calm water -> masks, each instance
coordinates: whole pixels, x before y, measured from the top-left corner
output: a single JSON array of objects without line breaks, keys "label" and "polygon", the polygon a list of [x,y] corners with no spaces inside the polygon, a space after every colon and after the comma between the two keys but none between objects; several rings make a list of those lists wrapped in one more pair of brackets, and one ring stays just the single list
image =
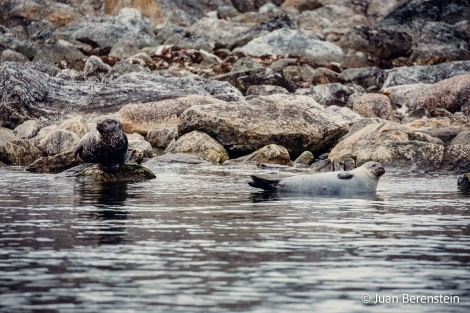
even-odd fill
[{"label": "calm water", "polygon": [[[470,312],[470,197],[456,191],[457,176],[406,176],[387,172],[380,181],[376,197],[351,199],[342,198],[280,197],[264,195],[246,184],[251,173],[267,176],[275,174],[288,175],[282,170],[196,165],[152,165],[158,179],[142,183],[102,185],[82,182],[59,175],[28,174],[18,170],[0,170],[0,312],[346,312]],[[403,294],[410,296],[457,296],[460,303],[429,303],[403,304]],[[386,303],[365,305],[360,298],[367,300],[368,294],[374,303],[377,294]]]}]

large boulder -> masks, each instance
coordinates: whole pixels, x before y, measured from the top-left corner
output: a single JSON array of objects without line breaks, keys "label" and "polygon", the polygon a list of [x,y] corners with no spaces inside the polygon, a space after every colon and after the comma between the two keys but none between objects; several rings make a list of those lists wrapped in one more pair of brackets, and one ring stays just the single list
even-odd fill
[{"label": "large boulder", "polygon": [[[264,21],[259,23],[247,30],[243,30],[229,38],[221,38],[222,44],[226,41],[225,45],[232,50],[235,48],[243,46],[255,38],[264,36],[270,32],[279,29],[285,28],[296,29],[295,22],[287,15],[279,15],[268,21]],[[220,33],[220,29],[215,30]]]},{"label": "large boulder", "polygon": [[122,8],[119,12],[119,16],[108,16],[92,19],[81,19],[77,21],[59,29],[55,33],[56,37],[67,40],[87,40],[95,43],[101,48],[110,48],[120,41],[126,40],[135,42],[136,46],[140,48],[147,46],[152,46],[156,44],[149,29],[149,24],[136,9],[129,8]]},{"label": "large boulder", "polygon": [[461,145],[445,146],[443,141],[427,134],[397,123],[386,121],[370,124],[360,129],[341,140],[331,151],[328,157],[331,161],[338,162],[351,157],[358,165],[371,160],[380,162],[387,166],[406,168],[429,171],[444,170],[461,171],[470,164],[470,161],[467,156],[470,151],[470,146]]},{"label": "large boulder", "polygon": [[470,59],[470,55],[468,43],[470,38],[470,33],[465,29],[470,15],[470,7],[467,1],[463,0],[449,0],[445,1],[437,0],[412,0],[405,1],[392,12],[374,26],[376,28],[383,28],[393,30],[403,31],[409,34],[413,39],[413,44],[410,56],[411,61],[421,64],[432,64],[435,62]]},{"label": "large boulder", "polygon": [[165,77],[152,73],[130,73],[122,75],[115,79],[111,79],[106,83],[87,81],[83,82],[70,80],[52,76],[52,72],[57,74],[58,70],[35,63],[28,63],[22,66],[14,63],[1,63],[0,68],[0,126],[15,127],[28,119],[37,119],[47,122],[62,120],[73,115],[93,116],[117,112],[124,104],[148,102],[180,97],[185,95],[194,94],[211,96],[229,101],[239,100],[243,99],[242,94],[228,83],[204,79],[195,75],[182,78]]},{"label": "large boulder", "polygon": [[146,140],[150,143],[152,147],[160,148],[161,149],[165,149],[173,140],[177,138],[178,134],[177,126],[176,124],[173,126],[165,126],[163,127],[157,126],[149,131],[146,136]]},{"label": "large boulder", "polygon": [[470,73],[470,61],[455,61],[435,65],[409,66],[398,67],[385,71],[385,81],[382,86],[382,89],[394,86],[421,83],[435,83],[445,79],[447,79],[457,75]]},{"label": "large boulder", "polygon": [[184,134],[196,130],[205,132],[224,146],[232,157],[235,157],[248,154],[267,145],[274,143],[286,147],[291,155],[295,157],[307,149],[313,153],[326,151],[335,144],[338,139],[347,132],[349,125],[352,121],[346,114],[321,106],[310,97],[278,94],[279,95],[263,96],[246,101],[230,103],[220,102],[206,105],[192,106],[181,115],[181,122],[178,127],[179,133]]},{"label": "large boulder", "polygon": [[147,135],[151,130],[155,131],[175,127],[179,124],[181,114],[187,109],[192,106],[201,105],[221,104],[226,102],[218,100],[214,98],[205,96],[192,95],[190,96],[147,103],[135,104],[129,104],[120,109],[118,113],[118,118],[122,123],[126,133],[131,133],[136,132],[142,135]]},{"label": "large boulder", "polygon": [[343,52],[341,48],[332,43],[313,39],[300,33],[299,31],[288,28],[283,28],[281,29],[275,30],[264,36],[255,38],[244,46],[236,49],[235,51],[239,51],[251,55],[259,56],[267,54],[278,55],[291,55],[304,57],[306,59],[319,64],[326,65],[332,62],[340,62],[343,56]]},{"label": "large boulder", "polygon": [[12,130],[0,127],[0,162],[11,165],[25,165],[29,164],[39,157],[43,156],[43,154],[36,146],[34,142],[30,139],[19,139]]},{"label": "large boulder", "polygon": [[412,37],[405,32],[388,29],[364,27],[355,27],[344,36],[338,44],[344,49],[348,49],[365,52],[370,56],[379,60],[396,58],[402,56],[407,56],[408,53],[412,46]]},{"label": "large boulder", "polygon": [[222,145],[213,139],[208,135],[202,132],[197,131],[193,131],[185,134],[174,141],[165,149],[165,153],[175,154],[176,153],[185,153],[194,154],[198,156],[207,161],[211,162],[215,164],[223,164],[229,157],[227,152]]},{"label": "large boulder", "polygon": [[419,107],[423,107],[432,113],[435,110],[441,108],[453,113],[458,111],[462,111],[468,115],[470,112],[470,74],[463,75],[458,75],[448,79],[435,83],[428,88],[419,96],[416,99],[413,103],[410,103],[410,110],[413,110]]}]

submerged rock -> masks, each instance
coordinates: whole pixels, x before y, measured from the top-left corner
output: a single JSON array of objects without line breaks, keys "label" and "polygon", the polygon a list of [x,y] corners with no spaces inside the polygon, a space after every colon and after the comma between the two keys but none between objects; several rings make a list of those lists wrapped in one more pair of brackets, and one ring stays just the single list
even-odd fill
[{"label": "submerged rock", "polygon": [[146,164],[151,165],[159,164],[157,165],[172,163],[195,164],[201,164],[203,163],[212,164],[207,161],[203,159],[199,156],[194,154],[184,153],[173,153],[169,154],[165,154],[154,158],[148,161]]},{"label": "submerged rock", "polygon": [[91,179],[98,182],[139,182],[151,179],[156,178],[156,176],[152,171],[145,167],[137,164],[124,164],[117,172],[113,173],[107,173],[102,170],[95,164],[91,165],[87,164],[85,165],[70,169],[68,174],[82,179]]}]

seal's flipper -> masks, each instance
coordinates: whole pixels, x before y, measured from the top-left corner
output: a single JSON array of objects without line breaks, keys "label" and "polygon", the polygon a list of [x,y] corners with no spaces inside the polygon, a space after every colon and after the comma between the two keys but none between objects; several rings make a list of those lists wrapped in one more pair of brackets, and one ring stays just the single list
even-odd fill
[{"label": "seal's flipper", "polygon": [[75,148],[73,152],[74,157],[75,161],[77,159],[77,155],[81,156],[80,155],[83,148],[83,146],[79,143]]},{"label": "seal's flipper", "polygon": [[132,150],[128,150],[126,157],[126,159],[124,163],[126,163],[130,161],[134,156],[136,152],[136,150],[134,149],[130,149]]},{"label": "seal's flipper", "polygon": [[343,172],[338,173],[337,177],[340,179],[350,179],[354,176],[351,172],[345,171],[341,171]]},{"label": "seal's flipper", "polygon": [[252,175],[251,177],[253,181],[248,183],[251,186],[255,188],[259,188],[265,190],[269,190],[273,191],[276,190],[276,186],[279,182],[281,180],[271,180],[265,179],[255,176]]}]

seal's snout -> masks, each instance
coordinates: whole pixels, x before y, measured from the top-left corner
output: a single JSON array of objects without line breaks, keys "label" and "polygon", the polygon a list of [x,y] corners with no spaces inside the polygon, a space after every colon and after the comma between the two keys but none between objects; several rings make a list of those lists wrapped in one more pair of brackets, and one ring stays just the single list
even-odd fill
[{"label": "seal's snout", "polygon": [[380,166],[375,169],[375,173],[377,177],[381,177],[385,172],[385,170],[383,166]]},{"label": "seal's snout", "polygon": [[104,133],[102,132],[106,131],[107,127],[107,125],[106,121],[101,121],[103,122],[98,123],[96,127],[96,128],[100,133]]}]

